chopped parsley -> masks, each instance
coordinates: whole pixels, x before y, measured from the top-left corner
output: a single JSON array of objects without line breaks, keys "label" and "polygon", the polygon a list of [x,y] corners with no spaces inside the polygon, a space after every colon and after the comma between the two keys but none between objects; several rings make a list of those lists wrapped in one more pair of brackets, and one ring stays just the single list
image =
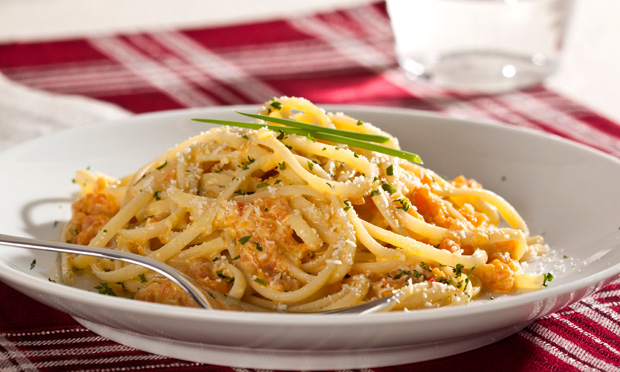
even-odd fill
[{"label": "chopped parsley", "polygon": [[263,250],[262,246],[257,242],[255,242],[256,248],[257,250],[262,252]]},{"label": "chopped parsley", "polygon": [[420,262],[420,266],[423,270],[428,271],[430,272],[431,270],[428,264],[424,262]]},{"label": "chopped parsley", "polygon": [[224,274],[222,270],[218,271],[216,273],[218,277],[223,279],[229,282],[229,283],[233,281],[234,281],[234,277],[231,277]]},{"label": "chopped parsley", "polygon": [[470,275],[474,270],[476,267],[477,266],[473,266],[467,275],[467,276],[465,280],[465,285],[463,289],[464,292],[466,290],[468,285],[470,281]]},{"label": "chopped parsley", "polygon": [[389,165],[386,169],[386,174],[389,176],[393,176],[394,172],[393,174],[393,165]]},{"label": "chopped parsley", "polygon": [[272,101],[269,105],[275,109],[279,110],[282,109],[282,103],[281,103],[277,101]]},{"label": "chopped parsley", "polygon": [[280,170],[285,170],[286,168],[286,164],[283,160],[283,162],[278,164]]},{"label": "chopped parsley", "polygon": [[440,277],[438,280],[440,283],[454,285],[455,283],[455,282],[452,278]]},{"label": "chopped parsley", "polygon": [[311,172],[313,170],[314,166],[313,162],[309,161],[308,162],[308,166]]},{"label": "chopped parsley", "polygon": [[168,161],[166,160],[163,164],[158,167],[156,167],[157,170],[161,170],[162,169],[167,165]]},{"label": "chopped parsley", "polygon": [[239,239],[239,241],[242,245],[246,243],[251,239],[251,235],[250,235],[243,237]]},{"label": "chopped parsley", "polygon": [[406,200],[402,199],[396,199],[398,200],[394,200],[394,202],[397,202],[401,204],[401,206],[399,207],[397,207],[397,209],[401,209],[407,212],[410,206],[410,205]]},{"label": "chopped parsley", "polygon": [[144,273],[142,275],[141,273],[138,277],[140,278],[141,283],[146,283],[147,281],[147,280]]},{"label": "chopped parsley", "polygon": [[358,120],[356,124],[358,126],[360,126],[364,124],[361,120]]},{"label": "chopped parsley", "polygon": [[395,193],[396,191],[397,193],[397,189],[385,182],[381,184],[381,187],[390,194],[390,195]]},{"label": "chopped parsley", "polygon": [[240,259],[240,255],[235,256],[233,259],[232,257],[232,261],[234,261]]},{"label": "chopped parsley", "polygon": [[359,154],[358,156],[357,152],[354,152],[354,156],[355,158],[359,158]]},{"label": "chopped parsley", "polygon": [[310,133],[307,133],[306,136],[306,138],[312,142],[316,142],[316,140],[314,136]]},{"label": "chopped parsley", "polygon": [[418,271],[414,269],[412,272],[412,275],[417,278],[422,277],[425,275],[423,274]]},{"label": "chopped parsley", "polygon": [[245,134],[243,134],[242,137],[243,138],[247,140],[248,139],[250,138]]},{"label": "chopped parsley", "polygon": [[255,278],[254,281],[255,282],[260,284],[264,286],[266,286],[267,285],[265,281],[259,278]]},{"label": "chopped parsley", "polygon": [[159,193],[162,191],[156,191],[153,196],[154,196],[155,200],[159,201],[160,199],[161,201],[161,196],[160,198]]},{"label": "chopped parsley", "polygon": [[550,273],[546,273],[544,274],[543,275],[543,281],[542,286],[546,287],[548,286],[548,282],[550,282],[553,280],[554,276]]},{"label": "chopped parsley", "polygon": [[245,162],[240,165],[236,165],[239,167],[243,170],[247,170],[248,169],[250,164],[254,163],[255,159],[251,157],[248,154],[248,161],[246,164]]},{"label": "chopped parsley", "polygon": [[100,294],[104,294],[112,296],[116,296],[115,292],[110,288],[109,287],[107,283],[103,282],[99,284],[101,285],[95,287],[99,292]]},{"label": "chopped parsley", "polygon": [[344,200],[344,204],[345,204],[344,210],[347,211],[351,208],[351,204],[349,200]]},{"label": "chopped parsley", "polygon": [[279,130],[279,134],[280,133],[276,138],[276,139],[281,140],[285,139],[285,133],[281,130]]},{"label": "chopped parsley", "polygon": [[457,264],[455,268],[453,268],[453,271],[456,277],[459,277],[462,273],[463,268],[464,270],[464,265],[460,264]]},{"label": "chopped parsley", "polygon": [[33,259],[33,260],[30,265],[30,270],[34,269],[35,266],[37,262],[36,259]]},{"label": "chopped parsley", "polygon": [[260,183],[256,185],[256,187],[257,189],[262,188],[269,186],[270,185],[266,182],[262,182],[264,183]]},{"label": "chopped parsley", "polygon": [[236,190],[234,193],[238,195],[246,195],[246,191],[244,190]]},{"label": "chopped parsley", "polygon": [[374,189],[370,194],[370,197],[373,197],[380,194],[380,191],[378,189]]}]

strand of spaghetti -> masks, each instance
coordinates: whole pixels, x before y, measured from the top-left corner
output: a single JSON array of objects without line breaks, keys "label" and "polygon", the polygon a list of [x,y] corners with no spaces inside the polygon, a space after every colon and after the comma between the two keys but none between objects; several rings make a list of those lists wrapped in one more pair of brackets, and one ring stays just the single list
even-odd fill
[{"label": "strand of spaghetti", "polygon": [[[195,142],[207,142],[212,140],[221,144],[225,143],[238,148],[245,141],[241,136],[234,134],[228,132],[228,128],[224,127],[210,131],[204,132],[196,136],[192,137],[169,149],[163,154],[145,165],[136,172],[128,184],[133,185],[148,172],[160,164],[164,163],[167,159],[172,159],[179,153],[183,151]],[[220,132],[224,132],[226,134],[221,134]]]},{"label": "strand of spaghetti", "polygon": [[333,302],[327,306],[326,306],[321,310],[327,311],[345,308],[350,307],[361,304],[368,291],[370,287],[368,280],[360,280],[356,285],[351,288],[345,296],[338,300]]},{"label": "strand of spaghetti", "polygon": [[[207,235],[211,233],[213,220],[217,211],[215,208],[207,210],[200,218],[192,224],[184,231],[152,254],[148,257],[164,262],[171,257],[180,251],[199,235],[203,234]],[[121,282],[137,276],[147,271],[147,268],[131,264],[118,270],[108,271],[93,270],[94,274],[99,278],[108,282]]]},{"label": "strand of spaghetti", "polygon": [[[293,312],[310,312],[323,311],[355,305],[362,302],[363,298],[369,290],[370,284],[368,280],[360,275],[352,277],[354,282],[350,285],[345,285],[339,292],[325,296],[317,300],[298,305],[288,306],[286,311]],[[333,306],[338,304],[341,306]]]},{"label": "strand of spaghetti", "polygon": [[126,229],[122,229],[118,231],[118,235],[124,239],[133,240],[146,240],[161,236],[172,229],[185,214],[186,210],[183,208],[178,208],[176,211],[164,219],[160,221],[140,227],[128,230]]},{"label": "strand of spaghetti", "polygon": [[326,199],[325,195],[308,186],[302,185],[288,185],[282,186],[278,185],[268,185],[272,188],[267,187],[260,189],[253,194],[249,195],[238,196],[234,199],[239,202],[246,203],[252,202],[259,198],[279,196],[286,197],[291,197],[299,195],[305,195],[310,196],[319,200],[324,200]]},{"label": "strand of spaghetti", "polygon": [[435,282],[432,283],[426,282],[411,284],[403,289],[405,293],[398,298],[398,300],[391,303],[391,308],[384,310],[389,311],[406,308],[433,307],[438,307],[443,300],[445,306],[456,302],[467,301],[468,297],[462,293],[462,291],[453,286]]},{"label": "strand of spaghetti", "polygon": [[322,212],[317,206],[318,205],[311,202],[303,196],[304,194],[291,195],[290,202],[292,207],[297,210],[301,211],[303,217],[307,220],[309,225],[316,230],[322,240],[329,244],[334,244],[339,238],[338,234],[331,231],[325,223],[329,218],[327,214]]},{"label": "strand of spaghetti", "polygon": [[426,258],[447,266],[456,267],[457,263],[469,267],[485,264],[488,258],[486,252],[478,249],[473,255],[469,256],[461,255],[452,253],[446,250],[441,250],[429,245],[420,242],[413,239],[402,236],[381,228],[362,220],[363,225],[373,237],[403,249],[406,254],[414,256]]},{"label": "strand of spaghetti", "polygon": [[316,230],[308,225],[308,224],[302,216],[300,210],[294,210],[293,213],[287,216],[287,221],[288,223],[303,242],[313,251],[317,250],[322,246],[322,241],[319,236]]},{"label": "strand of spaghetti", "polygon": [[462,215],[449,201],[443,200],[442,199],[442,203],[445,207],[451,217],[457,220],[462,223],[465,227],[466,230],[470,230],[474,229],[474,228],[473,224]]},{"label": "strand of spaghetti", "polygon": [[306,272],[293,262],[292,262],[291,258],[287,257],[280,263],[285,267],[285,271],[290,272],[293,277],[297,279],[304,284],[306,284],[314,279],[315,276]]},{"label": "strand of spaghetti", "polygon": [[288,136],[281,140],[285,145],[289,145],[294,149],[318,156],[326,157],[346,164],[360,173],[371,179],[378,175],[378,171],[367,158],[360,156],[350,149],[339,146],[335,146],[319,142],[315,142],[299,136]]},{"label": "strand of spaghetti", "polygon": [[337,129],[341,129],[363,133],[379,135],[385,136],[389,138],[388,142],[383,143],[383,145],[397,149],[400,149],[397,139],[389,134],[381,130],[370,123],[366,123],[341,113],[335,114],[327,114],[328,118],[332,121]]},{"label": "strand of spaghetti", "polygon": [[333,258],[333,255],[337,248],[336,243],[330,244],[326,250],[320,254],[317,255],[309,261],[302,264],[301,267],[304,271],[309,272],[314,274],[317,273],[326,266],[326,261]]},{"label": "strand of spaghetti", "polygon": [[377,188],[377,192],[373,192],[371,198],[372,202],[374,203],[381,215],[390,227],[395,231],[401,235],[408,236],[406,232],[395,217],[395,212],[396,210],[393,206],[392,200],[388,193],[381,188]]},{"label": "strand of spaghetti", "polygon": [[253,290],[257,292],[262,296],[275,302],[286,304],[296,303],[308,298],[314,294],[327,283],[333,273],[337,268],[337,264],[333,263],[329,263],[314,279],[299,289],[286,292],[277,291],[258,283],[246,274],[246,278]]},{"label": "strand of spaghetti", "polygon": [[277,100],[281,105],[281,109],[277,110],[290,113],[292,109],[295,110],[302,111],[311,116],[315,117],[317,121],[316,124],[326,127],[332,127],[333,129],[333,124],[329,118],[325,113],[325,111],[321,109],[308,100],[304,98],[296,97],[282,97]]},{"label": "strand of spaghetti", "polygon": [[257,170],[263,167],[265,163],[272,163],[274,159],[270,158],[263,157],[254,161],[253,163],[249,164],[245,170],[237,170],[237,175],[229,185],[219,194],[218,199],[229,199],[233,194],[246,179],[246,178]]},{"label": "strand of spaghetti", "polygon": [[544,275],[540,275],[528,274],[523,273],[521,274],[516,274],[514,277],[515,280],[514,285],[516,289],[538,289],[542,288],[544,279]]},{"label": "strand of spaghetti", "polygon": [[480,211],[488,217],[488,220],[491,225],[499,225],[500,221],[500,217],[498,212],[496,208],[489,203],[485,201],[480,199],[476,199],[471,203],[475,209]]},{"label": "strand of spaghetti", "polygon": [[[306,168],[308,163],[301,165],[292,152],[285,147],[283,143],[275,139],[271,131],[261,129],[258,133],[261,141],[259,143],[273,149],[276,154],[285,161],[286,165],[290,167],[294,172],[304,180],[312,187],[321,192],[328,194],[334,194],[343,197],[353,197],[359,195],[363,195],[365,188],[363,184],[366,178],[362,177],[363,182],[357,183],[351,182],[345,183],[332,180],[328,181],[311,173]],[[353,153],[350,154],[353,158]]]},{"label": "strand of spaghetti", "polygon": [[[286,127],[303,129],[314,133],[317,131],[323,134],[330,134],[338,136],[370,142],[381,143],[387,142],[389,138],[384,136],[362,133],[355,131],[344,131],[332,128],[325,127],[320,129],[317,128],[317,125],[308,123],[307,122],[290,119],[281,118],[256,114],[245,113],[237,111],[236,113],[249,117],[261,120],[268,123],[283,125],[282,129],[284,132]],[[299,117],[303,119],[309,116],[305,114],[299,114],[297,115],[293,115],[293,118]],[[272,130],[275,128],[271,126]]]},{"label": "strand of spaghetti", "polygon": [[380,244],[373,239],[363,225],[357,214],[353,208],[350,208],[347,212],[351,222],[355,229],[357,237],[361,244],[363,245],[376,256],[380,259],[404,259],[405,255],[397,250],[385,247]]},{"label": "strand of spaghetti", "polygon": [[140,221],[144,221],[150,216],[157,216],[163,214],[169,214],[172,212],[170,207],[170,203],[166,200],[152,200],[140,210],[136,213],[135,217]]},{"label": "strand of spaghetti", "polygon": [[[153,198],[153,194],[149,190],[145,189],[139,193],[103,226],[89,244],[90,246],[104,248],[107,244],[113,238],[122,227],[128,223],[131,218]],[[83,269],[90,265],[94,260],[96,258],[89,256],[77,256],[72,260],[72,265],[79,269]]]},{"label": "strand of spaghetti", "polygon": [[241,299],[246,291],[247,286],[247,282],[242,272],[238,268],[231,264],[223,260],[222,265],[227,269],[234,279],[233,281],[233,285],[228,293],[229,296],[236,299]]},{"label": "strand of spaghetti", "polygon": [[204,257],[210,259],[219,254],[225,249],[226,249],[226,245],[224,241],[221,237],[218,237],[213,239],[199,244],[183,250],[168,260],[171,261],[182,262],[187,261],[193,259],[197,257]]},{"label": "strand of spaghetti", "polygon": [[487,235],[489,239],[489,244],[495,244],[500,242],[511,241],[515,242],[514,249],[509,251],[511,258],[518,261],[522,258],[525,253],[527,249],[527,244],[524,233],[520,230],[509,229],[507,228],[503,228],[488,232]]},{"label": "strand of spaghetti", "polygon": [[448,197],[455,195],[472,195],[478,197],[483,200],[488,202],[497,208],[501,215],[511,227],[524,231],[527,234],[529,234],[527,226],[525,222],[514,208],[504,199],[498,195],[488,190],[467,188],[448,188],[450,189],[437,190],[436,193],[441,196]]},{"label": "strand of spaghetti", "polygon": [[355,263],[352,267],[352,272],[383,273],[387,273],[402,267],[420,262],[419,259],[415,260],[410,257],[406,259],[400,260],[401,259],[372,262]]},{"label": "strand of spaghetti", "polygon": [[403,210],[395,210],[396,216],[408,230],[429,239],[431,243],[437,244],[444,238],[448,237],[451,231],[439,226],[433,225],[412,216]]}]

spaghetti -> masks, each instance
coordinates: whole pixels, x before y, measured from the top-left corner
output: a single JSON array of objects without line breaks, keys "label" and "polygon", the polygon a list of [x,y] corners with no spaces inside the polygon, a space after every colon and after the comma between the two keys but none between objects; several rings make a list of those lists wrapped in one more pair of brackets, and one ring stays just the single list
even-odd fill
[{"label": "spaghetti", "polygon": [[[525,222],[508,202],[476,182],[460,176],[450,182],[416,163],[392,155],[312,136],[278,129],[286,119],[325,128],[386,138],[385,149],[399,150],[398,140],[374,126],[340,113],[330,115],[303,98],[283,97],[269,101],[261,108],[257,129],[220,126],[179,144],[133,174],[120,179],[78,171],[74,181],[81,186],[83,195],[73,205],[73,215],[63,231],[64,241],[132,252],[158,259],[182,271],[207,287],[264,308],[294,312],[326,311],[351,306],[404,290],[399,302],[391,304],[391,310],[396,310],[464,304],[485,292],[509,293],[520,289],[540,289],[548,277],[525,273],[520,263],[544,254],[548,249],[539,236],[530,236]],[[100,292],[154,302],[196,306],[189,296],[163,277],[140,266],[85,256],[63,255],[62,276],[65,283],[72,283],[75,270],[85,270],[98,278]]]}]

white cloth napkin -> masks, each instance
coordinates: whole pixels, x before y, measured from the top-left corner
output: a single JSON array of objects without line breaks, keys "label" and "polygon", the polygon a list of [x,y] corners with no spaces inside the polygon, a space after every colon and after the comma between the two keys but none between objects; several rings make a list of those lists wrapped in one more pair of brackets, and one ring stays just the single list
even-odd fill
[{"label": "white cloth napkin", "polygon": [[66,128],[123,118],[129,116],[130,112],[115,105],[80,96],[64,95],[45,92],[27,87],[12,81],[0,74],[0,151],[4,150],[21,142]]}]

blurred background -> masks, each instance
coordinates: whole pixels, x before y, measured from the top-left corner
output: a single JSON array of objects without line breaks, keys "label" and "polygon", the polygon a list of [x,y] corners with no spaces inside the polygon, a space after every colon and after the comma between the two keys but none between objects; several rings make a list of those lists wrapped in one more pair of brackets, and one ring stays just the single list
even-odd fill
[{"label": "blurred background", "polygon": [[[194,28],[279,19],[322,12],[372,3],[372,0],[268,0],[254,1],[250,0],[218,1],[184,0],[118,0],[96,1],[70,0],[1,0],[0,5],[0,44],[19,41],[35,41],[74,38],[103,34],[158,30],[165,28]],[[568,32],[562,63],[558,72],[548,80],[547,87],[572,98],[615,120],[620,122],[620,107],[617,103],[616,87],[620,85],[620,28],[616,19],[620,11],[620,2],[616,0],[577,0]]]}]

